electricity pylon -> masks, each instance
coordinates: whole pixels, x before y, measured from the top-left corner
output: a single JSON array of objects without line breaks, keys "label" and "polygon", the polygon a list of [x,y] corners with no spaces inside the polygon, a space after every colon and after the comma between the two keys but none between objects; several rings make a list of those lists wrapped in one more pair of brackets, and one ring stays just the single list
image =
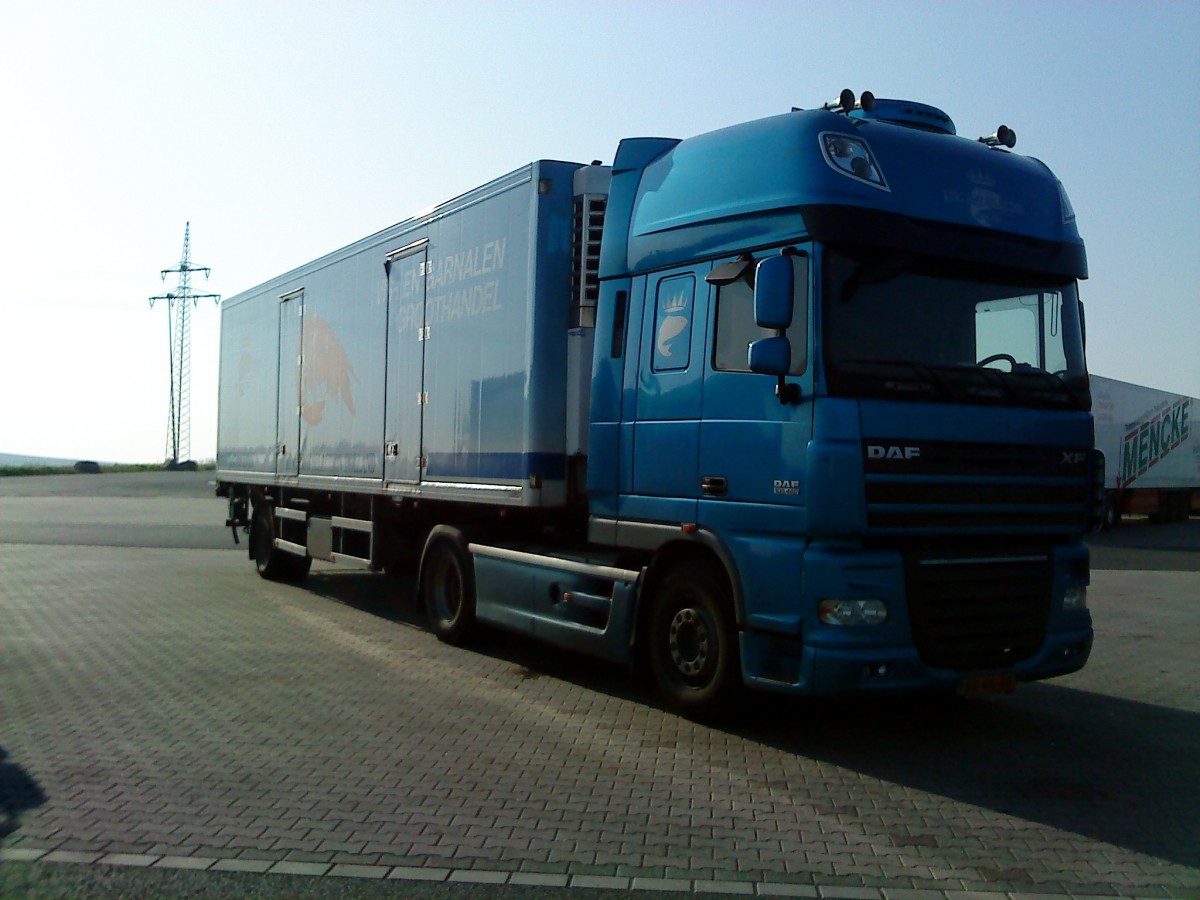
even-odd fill
[{"label": "electricity pylon", "polygon": [[167,445],[167,469],[194,468],[194,463],[189,462],[190,446],[191,310],[201,299],[212,298],[216,304],[221,299],[219,294],[193,292],[190,282],[192,272],[203,272],[207,280],[211,268],[193,265],[190,258],[190,221],[185,226],[182,257],[177,267],[161,270],[160,276],[163,281],[168,273],[177,273],[180,277],[175,291],[148,298],[152,309],[156,300],[166,300],[168,305],[168,331],[170,354],[169,362],[171,382]]}]

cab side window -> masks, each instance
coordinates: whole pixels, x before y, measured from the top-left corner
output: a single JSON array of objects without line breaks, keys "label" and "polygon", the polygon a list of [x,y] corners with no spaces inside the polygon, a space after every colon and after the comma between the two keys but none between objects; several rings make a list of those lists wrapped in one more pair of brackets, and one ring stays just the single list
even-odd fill
[{"label": "cab side window", "polygon": [[[757,326],[754,319],[753,288],[748,278],[741,278],[736,281],[719,286],[717,294],[716,319],[712,366],[717,371],[748,372],[748,345],[758,339],[772,336],[775,332]],[[788,374],[799,375],[807,370],[807,338],[808,256],[794,256],[796,292],[794,300],[792,325],[785,332],[792,345],[792,364]]]}]

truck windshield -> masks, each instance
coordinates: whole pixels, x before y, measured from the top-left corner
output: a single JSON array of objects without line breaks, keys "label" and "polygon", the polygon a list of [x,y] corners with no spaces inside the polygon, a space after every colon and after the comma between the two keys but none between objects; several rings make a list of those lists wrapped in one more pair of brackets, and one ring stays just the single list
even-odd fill
[{"label": "truck windshield", "polygon": [[1090,407],[1075,281],[896,253],[826,248],[823,258],[823,326],[826,382],[831,395],[887,397],[929,401],[1081,409]]}]

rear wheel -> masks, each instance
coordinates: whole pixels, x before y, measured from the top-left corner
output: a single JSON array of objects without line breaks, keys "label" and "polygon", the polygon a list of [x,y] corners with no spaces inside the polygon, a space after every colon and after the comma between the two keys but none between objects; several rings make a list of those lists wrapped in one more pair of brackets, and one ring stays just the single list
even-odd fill
[{"label": "rear wheel", "polygon": [[441,641],[455,645],[466,643],[472,637],[475,627],[475,588],[473,570],[468,553],[451,537],[440,537],[427,547],[421,564],[420,581],[420,593],[431,628]]},{"label": "rear wheel", "polygon": [[311,558],[296,556],[274,546],[274,527],[273,518],[266,506],[260,506],[255,509],[251,527],[250,552],[258,574],[266,580],[301,580],[307,576],[311,567]]},{"label": "rear wheel", "polygon": [[662,577],[652,598],[649,622],[649,658],[657,689],[669,706],[689,716],[708,717],[725,712],[741,687],[741,676],[731,592],[725,575],[713,564],[691,562],[676,565]]}]

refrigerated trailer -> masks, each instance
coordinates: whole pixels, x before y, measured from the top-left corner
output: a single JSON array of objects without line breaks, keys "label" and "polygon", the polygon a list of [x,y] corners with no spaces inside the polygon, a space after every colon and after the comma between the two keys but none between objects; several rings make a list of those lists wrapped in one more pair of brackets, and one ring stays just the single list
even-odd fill
[{"label": "refrigerated trailer", "polygon": [[1106,461],[1104,520],[1106,527],[1116,526],[1124,515],[1148,515],[1153,521],[1177,523],[1200,511],[1200,441],[1193,430],[1200,414],[1200,399],[1172,393],[1108,378],[1091,375],[1097,447],[1104,453]]},{"label": "refrigerated trailer", "polygon": [[845,93],[837,101],[684,139],[626,138],[610,166],[540,160],[223,302],[217,480],[235,533],[248,530],[249,555],[264,578],[303,578],[313,559],[357,562],[390,572],[413,572],[434,633],[453,644],[479,636],[481,625],[507,629],[620,664],[645,663],[668,704],[695,716],[721,710],[742,686],[799,694],[933,689],[977,694],[1081,668],[1092,646],[1085,531],[1098,515],[1104,472],[1094,449],[1077,280],[1086,276],[1085,252],[1064,187],[1042,162],[1012,152],[1012,131],[965,140],[945,112],[924,104]]}]

